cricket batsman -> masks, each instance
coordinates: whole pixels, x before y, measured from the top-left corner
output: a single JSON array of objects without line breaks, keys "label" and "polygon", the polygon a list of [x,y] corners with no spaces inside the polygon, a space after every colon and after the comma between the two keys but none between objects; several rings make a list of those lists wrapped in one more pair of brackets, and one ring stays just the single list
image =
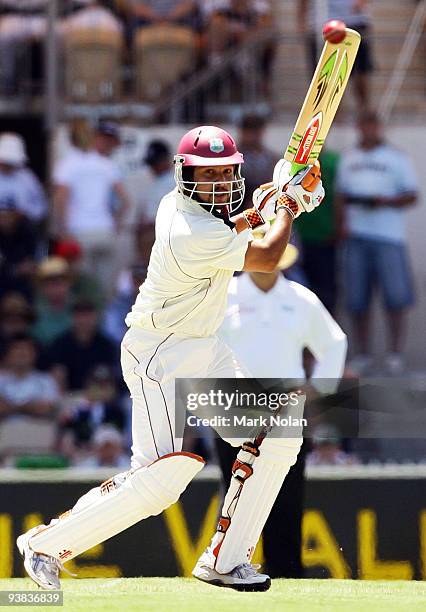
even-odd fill
[{"label": "cricket batsman", "polygon": [[[123,339],[121,360],[123,375],[133,400],[132,427],[133,438],[131,470],[118,474],[82,496],[72,508],[46,525],[38,525],[17,538],[27,574],[44,589],[60,589],[59,574],[62,564],[147,517],[159,514],[175,502],[205,463],[201,456],[181,451],[182,439],[175,431],[174,384],[175,378],[233,378],[247,375],[230,349],[216,334],[225,314],[228,285],[235,271],[268,272],[275,269],[288,243],[293,220],[302,213],[310,213],[320,204],[324,196],[318,162],[290,177],[290,162],[281,159],[276,165],[272,182],[257,189],[253,195],[253,207],[237,215],[244,196],[244,180],[241,173],[243,158],[231,136],[224,130],[209,125],[190,130],[181,140],[175,160],[176,188],[160,201],[156,222],[156,238],[149,264],[147,278],[126,321],[129,328]],[[242,446],[237,456],[216,533],[194,568],[193,575],[206,583],[246,591],[266,591],[271,579],[249,562],[276,497],[291,466],[295,463],[302,437],[285,438],[264,434],[248,440],[226,439],[226,431],[219,434],[233,446]],[[251,230],[275,219],[262,239],[253,239]]]}]

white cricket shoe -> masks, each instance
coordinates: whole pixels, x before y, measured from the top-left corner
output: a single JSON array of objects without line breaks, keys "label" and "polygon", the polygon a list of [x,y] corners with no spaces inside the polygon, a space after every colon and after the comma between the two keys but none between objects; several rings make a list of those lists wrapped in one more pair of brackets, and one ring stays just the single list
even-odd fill
[{"label": "white cricket shoe", "polygon": [[192,573],[194,577],[209,584],[216,586],[230,588],[240,591],[265,591],[269,589],[271,584],[271,580],[269,576],[265,574],[258,573],[257,570],[260,566],[247,563],[240,564],[227,574],[221,574],[199,561],[196,565]]},{"label": "white cricket shoe", "polygon": [[64,569],[61,562],[55,558],[32,550],[29,545],[29,539],[40,529],[36,526],[18,537],[16,542],[19,550],[24,559],[24,566],[27,573],[35,583],[44,589],[49,590],[56,590],[60,589],[60,585],[59,574],[60,570]]}]

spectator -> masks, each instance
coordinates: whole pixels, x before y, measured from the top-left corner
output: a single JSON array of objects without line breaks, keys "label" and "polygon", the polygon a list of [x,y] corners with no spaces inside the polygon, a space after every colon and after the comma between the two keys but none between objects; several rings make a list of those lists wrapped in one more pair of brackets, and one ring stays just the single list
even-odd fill
[{"label": "spectator", "polygon": [[374,286],[379,286],[383,294],[389,331],[388,352],[385,364],[390,374],[399,374],[403,369],[403,349],[405,312],[414,302],[413,284],[406,244],[405,225],[406,209],[414,204],[417,198],[417,182],[413,168],[406,155],[384,141],[382,125],[374,113],[369,112],[361,115],[358,123],[359,145],[344,155],[338,171],[336,204],[339,220],[340,234],[346,237],[344,271],[347,304],[352,320],[358,353],[351,363],[352,370],[361,374],[369,370],[372,364],[369,321],[371,295]]},{"label": "spectator", "polygon": [[106,310],[103,325],[103,329],[107,335],[117,343],[121,343],[124,335],[127,330],[125,322],[125,318],[130,311],[134,303],[139,290],[140,286],[144,281],[146,277],[147,270],[145,266],[135,264],[130,269],[130,281],[129,285],[121,290]]},{"label": "spectator", "polygon": [[260,185],[270,182],[274,167],[277,161],[279,156],[267,148],[264,143],[266,124],[266,119],[259,115],[250,114],[245,116],[241,122],[241,126],[239,142],[239,147],[244,156],[244,172],[246,183],[246,194],[244,204],[245,208],[253,206],[251,201],[253,192]]},{"label": "spectator", "polygon": [[9,339],[17,335],[29,335],[34,319],[34,313],[30,305],[24,297],[20,293],[14,292],[7,292],[0,301],[0,354],[2,354],[3,350]]},{"label": "spectator", "polygon": [[124,437],[113,425],[101,425],[97,430],[93,438],[93,450],[90,455],[86,460],[76,462],[79,467],[87,468],[108,467],[116,467],[124,470],[129,468],[130,462],[130,457],[123,452],[124,444]]},{"label": "spectator", "polygon": [[68,122],[68,135],[64,134],[65,138],[64,146],[67,146],[67,156],[69,157],[71,153],[76,151],[77,155],[82,151],[88,151],[92,145],[93,137],[93,129],[86,118],[80,117],[76,117]]},{"label": "spectator", "polygon": [[29,335],[19,334],[9,339],[5,348],[1,364],[0,377],[0,414],[2,418],[20,415],[31,415],[37,417],[51,417],[59,400],[58,388],[53,378],[48,374],[37,371],[35,367],[37,356],[36,347],[34,341]]},{"label": "spectator", "polygon": [[197,7],[197,2],[194,0],[130,0],[129,5],[130,13],[136,21],[136,25],[154,25],[160,23],[168,23],[186,25],[193,25]]},{"label": "spectator", "polygon": [[176,84],[180,83],[190,75],[196,67],[198,59],[199,38],[197,33],[198,25],[198,0],[129,0],[129,22],[132,51],[135,63],[137,78],[136,84],[138,95],[142,100],[162,103],[164,96],[168,97]]},{"label": "spectator", "polygon": [[114,14],[110,9],[102,5],[103,3],[97,0],[72,0],[77,10],[63,21],[63,29],[65,35],[77,31],[83,30],[89,28],[98,28],[103,31],[108,31],[121,34],[123,30],[123,26]]},{"label": "spectator", "polygon": [[22,75],[22,69],[18,69],[18,62],[24,54],[27,44],[43,41],[46,31],[46,12],[47,0],[0,0],[0,5],[3,15],[0,21],[0,61],[1,89],[4,94],[9,95],[16,94],[18,87],[18,75]]},{"label": "spectator", "polygon": [[335,311],[337,295],[336,270],[336,235],[334,201],[335,187],[339,157],[338,153],[324,148],[320,156],[322,180],[325,191],[325,198],[313,219],[307,219],[308,215],[299,217],[295,224],[296,230],[301,243],[302,251],[302,266],[309,288],[313,290],[331,313]]},{"label": "spectator", "polygon": [[43,345],[48,345],[53,342],[56,338],[66,332],[71,327],[71,306],[72,302],[71,287],[71,282],[68,263],[63,259],[56,257],[50,257],[43,260],[39,266],[37,275],[38,285],[35,304],[36,320],[33,329],[34,337]]},{"label": "spectator", "polygon": [[[223,52],[230,48],[254,39],[257,34],[266,28],[271,27],[272,21],[271,0],[220,0],[209,4],[204,11],[205,19],[207,23],[207,42],[209,61],[213,65],[220,62]],[[262,76],[261,81],[266,97],[270,94],[269,85],[271,81],[271,73],[275,51],[275,45],[271,40],[262,45],[256,62],[258,71]],[[245,65],[240,68],[247,70]]]},{"label": "spectator", "polygon": [[129,244],[134,245],[129,261],[133,260],[135,248],[141,261],[148,261],[155,238],[155,221],[158,205],[162,197],[171,191],[176,187],[172,157],[169,144],[163,140],[155,139],[149,142],[143,160],[145,166],[126,178],[126,188],[132,200],[132,213],[128,223],[132,228]]},{"label": "spectator", "polygon": [[358,465],[359,461],[356,455],[350,454],[343,450],[341,437],[338,430],[335,426],[328,424],[322,424],[315,428],[312,438],[313,449],[307,456],[307,465],[341,465],[345,466],[352,465]]},{"label": "spectator", "polygon": [[[116,256],[117,233],[121,231],[122,221],[128,207],[128,198],[122,183],[118,165],[109,158],[120,143],[118,126],[112,122],[101,121],[97,127],[92,150],[86,151],[74,149],[70,156],[59,162],[54,173],[55,192],[53,206],[54,224],[57,237],[61,239],[72,237],[83,246],[84,267],[100,278],[104,287],[111,288],[111,278],[114,274],[114,264]],[[116,206],[113,200],[114,194],[116,198]]]},{"label": "spectator", "polygon": [[36,266],[35,262],[37,246],[37,236],[29,221],[18,210],[14,197],[0,194],[0,296],[10,290],[20,291],[28,297],[32,296],[32,275]]},{"label": "spectator", "polygon": [[82,395],[71,402],[61,415],[61,427],[62,431],[60,445],[63,453],[70,458],[75,458],[91,450],[94,435],[98,427],[107,424],[112,426],[121,432],[125,429],[126,421],[125,414],[117,399],[117,391],[114,379],[114,373],[109,367],[99,366],[94,368],[86,379]]},{"label": "spectator", "polygon": [[53,254],[65,260],[68,265],[71,284],[71,292],[74,299],[82,298],[87,299],[95,303],[99,311],[103,310],[105,303],[105,297],[103,288],[95,276],[81,269],[82,251],[81,247],[77,241],[73,240],[64,240],[56,243],[53,249]]},{"label": "spectator", "polygon": [[362,39],[352,73],[357,99],[357,108],[366,110],[369,106],[369,91],[368,76],[371,72],[373,67],[370,45],[370,36],[371,24],[368,12],[368,0],[298,0],[298,23],[299,31],[306,35],[307,52],[312,75],[315,70],[323,43],[321,36],[323,24],[330,19],[340,19],[349,27],[360,32]]},{"label": "spectator", "polygon": [[25,167],[27,159],[24,140],[17,134],[13,133],[4,133],[0,135],[0,197],[4,197],[13,198],[19,211],[28,217],[33,223],[38,223],[44,219],[47,213],[48,205],[46,196],[42,187],[36,176],[29,168]]},{"label": "spectator", "polygon": [[104,365],[114,369],[117,365],[118,360],[117,351],[114,343],[99,330],[98,323],[98,315],[95,304],[87,300],[80,300],[75,302],[72,309],[72,326],[70,330],[57,338],[53,343],[46,357],[52,373],[64,391],[78,391],[84,388],[88,372],[97,366]]},{"label": "spectator", "polygon": [[155,222],[157,212],[158,204],[165,195],[174,189],[176,185],[174,175],[173,161],[169,145],[164,141],[155,139],[148,144],[145,156],[143,161],[149,169],[151,177],[150,183],[146,184],[141,192],[141,200],[139,208],[141,217],[140,222],[142,226],[146,224],[151,224]]}]

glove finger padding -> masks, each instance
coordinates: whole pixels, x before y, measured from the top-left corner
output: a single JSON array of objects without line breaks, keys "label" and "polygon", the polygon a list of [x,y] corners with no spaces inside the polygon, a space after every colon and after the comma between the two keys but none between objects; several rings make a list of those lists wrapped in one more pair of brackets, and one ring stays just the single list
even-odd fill
[{"label": "glove finger padding", "polygon": [[254,207],[243,212],[247,222],[252,229],[274,219],[276,215],[276,210],[277,190],[273,183],[267,183],[262,185],[253,192],[252,200]]},{"label": "glove finger padding", "polygon": [[298,209],[295,218],[299,216],[303,212],[311,213],[322,201],[325,194],[324,189],[321,182],[319,182],[312,193],[308,191],[300,184],[296,185],[289,184],[285,191],[286,195],[295,201]]},{"label": "glove finger padding", "polygon": [[306,191],[310,192],[314,192],[321,180],[321,171],[320,162],[317,160],[314,165],[309,168],[309,171],[303,179],[300,184]]},{"label": "glove finger padding", "polygon": [[273,177],[273,183],[278,190],[282,191],[292,178],[291,173],[291,162],[284,159],[280,159],[276,164],[274,168]]},{"label": "glove finger padding", "polygon": [[[266,211],[266,208],[272,204],[270,201],[271,197],[277,193],[277,190],[273,183],[271,182],[262,185],[255,190],[253,194],[252,200],[253,204],[257,209],[259,211]],[[275,208],[275,199],[273,205]]]}]

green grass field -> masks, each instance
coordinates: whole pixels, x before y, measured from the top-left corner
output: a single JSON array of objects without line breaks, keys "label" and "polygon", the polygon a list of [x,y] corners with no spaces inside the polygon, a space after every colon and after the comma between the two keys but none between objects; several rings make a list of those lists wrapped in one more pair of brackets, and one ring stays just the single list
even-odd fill
[{"label": "green grass field", "polygon": [[[198,612],[234,612],[238,610],[249,612],[296,612],[376,612],[380,611],[393,612],[397,611],[412,612],[426,610],[426,586],[425,582],[405,581],[303,580],[274,580],[271,589],[265,593],[241,593],[209,586],[192,579],[175,578],[112,579],[76,579],[63,581],[64,601],[63,609],[71,612],[111,611]],[[0,590],[13,590],[38,589],[29,579],[0,580]],[[35,610],[51,610],[56,608],[36,606]]]}]

